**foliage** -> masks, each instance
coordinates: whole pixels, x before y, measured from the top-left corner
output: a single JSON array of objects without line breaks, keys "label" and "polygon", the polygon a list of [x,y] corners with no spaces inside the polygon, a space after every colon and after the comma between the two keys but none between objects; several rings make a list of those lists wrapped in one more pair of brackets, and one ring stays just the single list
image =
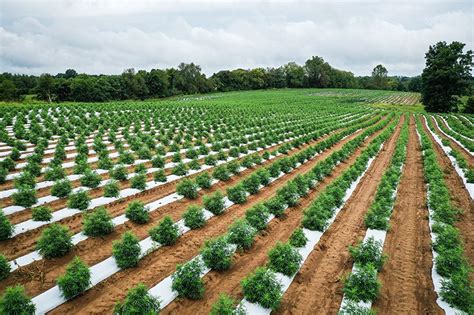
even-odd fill
[{"label": "foliage", "polygon": [[113,242],[113,246],[112,250],[113,256],[119,268],[124,269],[130,268],[134,267],[138,265],[139,257],[141,250],[138,239],[131,231],[127,231],[122,235],[121,240],[117,240]]},{"label": "foliage", "polygon": [[91,276],[90,271],[88,267],[80,258],[76,256],[68,265],[66,269],[66,273],[58,278],[57,283],[60,290],[62,294],[66,299],[70,299],[83,292],[88,288],[91,283],[90,280]]},{"label": "foliage", "polygon": [[366,241],[360,242],[354,247],[349,245],[349,251],[357,266],[365,266],[363,265],[371,264],[379,270],[382,268],[385,258],[382,251],[382,243],[376,240],[372,237],[369,237]]},{"label": "foliage", "polygon": [[212,180],[210,175],[206,172],[204,172],[196,177],[195,181],[197,185],[201,188],[206,189],[210,188],[212,185],[211,180]]},{"label": "foliage", "polygon": [[240,204],[245,203],[247,199],[246,191],[244,186],[241,184],[235,185],[237,186],[227,188],[227,196],[229,200],[235,203]]},{"label": "foliage", "polygon": [[47,259],[50,259],[63,256],[68,253],[71,248],[73,247],[71,235],[67,227],[54,223],[48,227],[44,229],[40,237],[37,242],[36,248],[43,257]]},{"label": "foliage", "polygon": [[142,191],[146,189],[146,176],[143,174],[137,174],[130,179],[131,185],[131,187],[135,189],[142,190]]},{"label": "foliage", "polygon": [[269,218],[269,214],[268,209],[262,204],[260,203],[247,210],[245,217],[247,221],[251,226],[260,231],[265,229],[267,225],[267,222]]},{"label": "foliage", "polygon": [[188,298],[194,300],[201,299],[203,296],[205,291],[203,281],[201,278],[201,274],[203,271],[203,266],[199,259],[195,259],[183,264],[177,266],[177,270],[172,276],[172,289],[178,292],[178,296]]},{"label": "foliage", "polygon": [[36,191],[35,189],[30,188],[26,186],[21,186],[12,196],[12,197],[14,204],[20,206],[25,207],[29,207],[33,205],[37,202]]},{"label": "foliage", "polygon": [[282,243],[278,242],[270,251],[268,254],[269,258],[269,262],[268,267],[273,270],[281,273],[286,275],[290,277],[294,275],[298,271],[302,258],[298,251],[289,243]]},{"label": "foliage", "polygon": [[213,270],[221,271],[229,269],[232,263],[233,250],[231,248],[225,237],[221,237],[210,240],[206,240],[204,247],[201,250],[201,254],[204,264],[209,268]]},{"label": "foliage", "polygon": [[127,218],[136,223],[140,224],[144,224],[148,222],[149,218],[149,214],[148,209],[144,206],[143,202],[136,200],[129,203],[125,211],[125,214]]},{"label": "foliage", "polygon": [[50,221],[52,218],[51,208],[50,208],[46,206],[38,206],[40,207],[33,208],[32,211],[32,219],[35,221]]},{"label": "foliage", "polygon": [[302,228],[299,228],[295,230],[290,237],[289,242],[292,246],[297,247],[304,247],[306,244],[308,240],[304,233]]},{"label": "foliage", "polygon": [[0,299],[0,314],[12,314],[31,315],[35,314],[35,306],[31,299],[26,295],[24,291],[24,287],[20,285],[16,285],[12,287],[7,287],[4,293]]},{"label": "foliage", "polygon": [[233,299],[229,296],[225,294],[220,294],[218,299],[213,305],[211,310],[210,315],[243,315],[247,314],[244,308]]},{"label": "foliage", "polygon": [[237,245],[238,249],[249,249],[252,245],[254,241],[254,238],[256,234],[256,229],[251,226],[246,220],[236,220],[230,227],[228,233],[228,241],[233,244]]},{"label": "foliage", "polygon": [[0,209],[0,240],[5,240],[9,238],[12,234],[14,230],[14,226],[12,225],[7,217],[4,213],[3,210]]},{"label": "foliage", "polygon": [[203,198],[203,204],[205,209],[209,211],[215,215],[218,215],[222,213],[225,209],[224,210],[225,205],[224,201],[224,197],[220,191],[216,191],[214,194],[210,195],[211,196],[205,195]]},{"label": "foliage", "polygon": [[86,213],[84,216],[83,223],[84,226],[83,231],[85,235],[90,236],[103,236],[109,234],[113,231],[114,227],[111,216],[108,213],[106,209],[102,206],[90,213]]},{"label": "foliage", "polygon": [[177,225],[173,221],[171,217],[165,216],[160,223],[149,231],[149,234],[153,241],[157,242],[165,246],[169,246],[175,243],[179,236],[179,229]]},{"label": "foliage", "polygon": [[122,315],[141,314],[148,315],[159,314],[161,308],[160,305],[160,301],[149,293],[147,287],[143,283],[139,283],[138,285],[128,291],[127,295],[123,302],[117,302],[114,309],[114,314]]},{"label": "foliage", "polygon": [[67,179],[61,179],[63,180],[56,181],[53,185],[51,189],[51,193],[52,195],[60,198],[64,198],[68,196],[71,193],[72,189],[71,182]]},{"label": "foliage", "polygon": [[0,254],[0,281],[5,279],[9,276],[11,269],[11,267],[6,257]]},{"label": "foliage", "polygon": [[203,210],[200,206],[194,205],[190,205],[187,209],[187,210],[183,215],[183,217],[185,225],[191,229],[196,229],[202,227],[206,224],[206,220],[204,216],[204,212]]},{"label": "foliage", "polygon": [[112,198],[110,197],[116,198],[118,197],[120,193],[120,189],[117,181],[113,180],[108,181],[104,187],[104,197],[107,197]]},{"label": "foliage", "polygon": [[379,294],[380,284],[377,279],[377,272],[376,267],[369,263],[365,265],[360,266],[356,271],[351,273],[344,283],[344,293],[347,298],[354,301],[362,301],[367,302],[375,300]]},{"label": "foliage", "polygon": [[80,190],[76,192],[71,194],[70,195],[68,201],[68,207],[70,208],[82,210],[86,210],[88,207],[90,203],[90,198],[87,193],[86,191]]},{"label": "foliage", "polygon": [[184,196],[186,198],[192,199],[196,199],[198,196],[198,186],[191,180],[186,178],[182,180],[177,184],[176,189],[177,194]]},{"label": "foliage", "polygon": [[282,295],[282,287],[280,282],[278,281],[274,272],[267,268],[259,267],[252,273],[245,278],[241,282],[243,293],[246,299],[251,302],[260,304],[262,306],[274,310],[278,308]]}]

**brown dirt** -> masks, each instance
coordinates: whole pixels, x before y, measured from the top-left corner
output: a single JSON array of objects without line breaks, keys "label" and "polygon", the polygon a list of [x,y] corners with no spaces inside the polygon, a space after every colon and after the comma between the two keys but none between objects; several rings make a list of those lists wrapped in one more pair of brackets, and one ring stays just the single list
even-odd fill
[{"label": "brown dirt", "polygon": [[[461,238],[464,244],[464,251],[470,265],[474,267],[474,246],[471,245],[474,244],[474,202],[470,197],[469,193],[465,187],[464,184],[452,165],[450,160],[428,131],[428,128],[422,118],[423,128],[431,141],[439,163],[443,171],[446,184],[450,192],[452,202],[455,207],[462,210],[462,213],[459,217],[456,227],[460,230]],[[474,280],[474,273],[471,273],[471,279]]]},{"label": "brown dirt", "polygon": [[388,231],[384,245],[384,253],[388,255],[388,258],[379,274],[379,278],[382,284],[380,295],[373,305],[378,314],[444,314],[436,303],[437,294],[434,290],[433,282],[431,276],[432,263],[431,242],[428,218],[428,210],[426,204],[426,190],[423,172],[423,164],[420,145],[416,134],[413,116],[410,120],[410,130],[406,162],[399,186],[398,192],[390,222],[391,229]]},{"label": "brown dirt", "polygon": [[384,146],[378,156],[362,179],[354,192],[336,218],[334,222],[323,235],[313,251],[308,257],[283,297],[281,307],[274,313],[281,314],[337,314],[343,295],[343,277],[351,271],[352,262],[348,249],[348,245],[353,245],[364,236],[366,230],[364,224],[364,216],[374,197],[379,183],[384,172],[390,162],[400,130],[400,122],[395,133]]},{"label": "brown dirt", "polygon": [[[438,127],[434,121],[434,118],[430,116],[430,118],[433,122],[434,127],[438,135],[443,139],[444,139],[448,140],[455,149],[463,156],[470,167],[474,167],[474,156],[471,154],[465,149],[454,141],[444,135]],[[441,122],[447,129],[447,127],[443,120]]]},{"label": "brown dirt", "polygon": [[201,314],[208,313],[220,294],[224,292],[239,299],[244,298],[241,292],[240,281],[247,275],[258,267],[266,264],[268,251],[279,241],[286,242],[295,229],[300,226],[303,212],[319,194],[329,184],[353,164],[360,153],[365,146],[361,146],[348,160],[338,165],[331,174],[321,182],[305,197],[301,199],[301,203],[297,207],[289,208],[284,219],[273,220],[268,226],[264,233],[258,236],[254,245],[251,250],[241,253],[235,254],[233,265],[228,271],[222,272],[211,271],[203,278],[206,290],[203,300],[194,301],[183,299],[176,299],[162,310],[161,314]]},{"label": "brown dirt", "polygon": [[[53,285],[56,278],[64,272],[65,266],[73,257],[77,255],[81,257],[90,265],[97,263],[110,256],[112,245],[112,241],[119,238],[122,233],[128,229],[133,229],[134,233],[140,238],[144,238],[148,236],[146,232],[160,220],[165,214],[170,216],[175,220],[179,219],[184,211],[191,202],[186,200],[180,200],[151,213],[151,217],[150,222],[144,225],[139,225],[129,222],[124,225],[117,227],[112,234],[104,238],[98,239],[96,238],[87,240],[78,244],[69,254],[59,259],[48,261],[42,261],[34,263],[22,268],[15,272],[6,280],[0,284],[0,289],[12,283],[23,283],[30,295],[35,295],[45,290]],[[314,159],[308,162],[296,171],[281,178],[268,187],[263,189],[258,195],[249,197],[249,202],[258,197],[257,201],[267,196],[266,190],[276,191],[276,186],[295,176],[302,171],[314,165],[319,160],[328,155],[351,139],[356,136],[354,135],[345,139],[337,144],[332,148],[324,152]],[[245,176],[254,170],[246,170],[242,175],[226,183],[218,183],[214,190],[225,190],[225,188],[237,183]],[[224,218],[228,217],[227,224],[222,227],[226,229],[235,216],[234,206],[231,211],[228,211],[219,217],[220,220],[225,220]],[[250,205],[248,201],[245,205],[237,207],[241,213]],[[41,270],[41,276],[31,277],[32,273],[38,274],[37,269]],[[192,231],[181,238],[185,240],[188,234],[196,234],[196,231]],[[208,225],[210,227],[217,218],[212,218]],[[157,251],[168,251],[168,247]],[[200,192],[201,197],[205,193]],[[201,203],[200,198],[196,202]]]},{"label": "brown dirt", "polygon": [[[139,269],[122,271],[96,286],[83,295],[55,309],[51,314],[61,314],[69,312],[78,313],[107,313],[111,311],[117,299],[122,299],[128,289],[140,282],[144,283],[150,287],[161,281],[175,270],[176,264],[185,262],[197,255],[205,240],[225,233],[231,223],[236,219],[243,216],[248,208],[271,197],[284,184],[298,175],[305,173],[321,160],[327,157],[334,151],[342,147],[343,141],[332,148],[322,153],[293,172],[282,177],[269,186],[264,188],[256,195],[250,196],[245,204],[233,206],[220,216],[212,218],[204,228],[186,233],[179,240],[177,244],[171,247],[163,247],[150,254],[141,260]],[[366,141],[373,138],[369,137]]]},{"label": "brown dirt", "polygon": [[[114,202],[106,206],[109,214],[113,217],[123,214],[129,202],[133,200],[138,200],[147,203],[160,199],[174,192],[178,181],[174,181],[123,199]],[[10,259],[19,257],[31,251],[35,244],[37,239],[47,225],[42,227],[23,233],[13,238],[0,242],[0,251]],[[284,157],[280,156],[269,161],[265,161],[262,165],[244,171],[237,176],[233,176],[231,180],[224,183],[220,182],[209,189],[205,191],[200,191],[200,197],[204,194],[228,187],[237,183],[242,178],[257,169],[270,164]],[[74,234],[82,230],[82,214],[78,214],[59,221],[59,223],[66,225]],[[26,210],[9,219],[13,223],[17,223],[25,220],[31,218],[31,214]],[[298,148],[289,151],[289,154],[293,154],[324,140],[331,135],[327,135]],[[60,209],[66,207],[67,201],[63,199],[51,203],[53,209]],[[98,188],[90,191],[91,198],[99,197],[103,195],[103,188]],[[121,184],[121,189],[129,186],[127,182]],[[193,178],[200,174],[200,173],[187,177]],[[271,151],[279,146],[279,145],[271,147]],[[162,212],[162,208],[161,210],[156,212]]]}]

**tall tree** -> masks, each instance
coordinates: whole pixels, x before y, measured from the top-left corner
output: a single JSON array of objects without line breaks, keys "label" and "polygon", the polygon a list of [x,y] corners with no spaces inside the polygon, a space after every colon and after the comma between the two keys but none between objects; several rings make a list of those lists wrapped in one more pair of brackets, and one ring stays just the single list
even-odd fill
[{"label": "tall tree", "polygon": [[37,91],[37,96],[39,99],[46,100],[49,102],[53,101],[52,100],[52,93],[54,86],[54,81],[53,77],[49,74],[45,73],[40,76],[38,80]]},{"label": "tall tree", "polygon": [[431,46],[425,56],[426,62],[426,66],[422,74],[422,101],[427,111],[438,112],[445,112],[457,110],[458,97],[466,93],[469,87],[469,81],[472,79],[471,70],[473,66],[473,52],[469,50],[463,53],[465,44],[460,42],[452,42],[450,45],[443,41]]},{"label": "tall tree", "polygon": [[304,69],[306,73],[308,81],[308,85],[311,87],[316,87],[323,88],[328,87],[330,80],[332,69],[330,65],[326,62],[325,62],[323,58],[317,56],[313,56],[312,58],[307,60],[305,63]]},{"label": "tall tree", "polygon": [[303,87],[304,83],[305,76],[305,72],[303,68],[294,62],[290,62],[284,66],[285,75],[286,75],[287,86],[292,88]]},{"label": "tall tree", "polygon": [[375,89],[387,89],[388,87],[388,72],[386,68],[382,65],[380,64],[375,67],[374,68],[372,72],[372,84]]},{"label": "tall tree", "polygon": [[14,101],[19,99],[20,98],[20,94],[16,86],[12,81],[8,79],[4,79],[0,84],[0,100],[9,101]]}]

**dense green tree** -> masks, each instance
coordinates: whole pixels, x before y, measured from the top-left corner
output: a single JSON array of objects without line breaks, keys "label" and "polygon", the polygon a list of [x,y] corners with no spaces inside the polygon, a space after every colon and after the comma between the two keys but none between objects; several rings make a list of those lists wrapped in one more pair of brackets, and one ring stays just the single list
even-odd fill
[{"label": "dense green tree", "polygon": [[472,78],[473,52],[470,50],[463,52],[465,44],[456,41],[449,44],[443,41],[431,46],[425,56],[426,62],[426,66],[422,74],[422,101],[427,111],[434,112],[449,112],[457,109],[458,96],[465,94],[469,86],[469,82]]},{"label": "dense green tree", "polygon": [[373,88],[378,89],[386,89],[388,86],[388,80],[387,75],[388,77],[388,72],[386,68],[382,65],[380,64],[375,67],[374,68],[372,72],[372,84]]}]

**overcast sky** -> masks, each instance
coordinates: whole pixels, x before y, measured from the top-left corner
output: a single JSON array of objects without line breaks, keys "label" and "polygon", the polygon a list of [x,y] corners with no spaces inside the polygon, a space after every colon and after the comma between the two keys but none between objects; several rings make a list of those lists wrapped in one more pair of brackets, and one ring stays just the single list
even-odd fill
[{"label": "overcast sky", "polygon": [[77,0],[47,1],[0,0],[0,72],[36,74],[47,72],[54,74],[73,67],[77,72],[119,74],[126,68],[145,69],[175,67],[181,62],[196,62],[208,74],[224,69],[279,66],[293,60],[300,64],[313,55],[321,56],[334,67],[351,71],[357,75],[367,75],[379,63],[384,64],[391,75],[417,75],[424,67],[424,54],[430,45],[442,40],[465,42],[468,49],[473,49],[474,1],[416,1],[291,1],[267,2],[235,1],[161,1]]}]

